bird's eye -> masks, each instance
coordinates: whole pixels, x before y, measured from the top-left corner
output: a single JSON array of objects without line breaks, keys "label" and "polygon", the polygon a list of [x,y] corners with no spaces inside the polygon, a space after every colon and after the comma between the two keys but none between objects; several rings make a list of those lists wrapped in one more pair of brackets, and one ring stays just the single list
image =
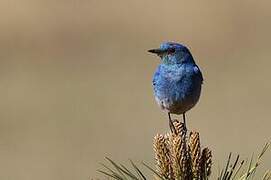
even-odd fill
[{"label": "bird's eye", "polygon": [[169,54],[171,54],[175,53],[175,48],[170,48],[168,51]]}]

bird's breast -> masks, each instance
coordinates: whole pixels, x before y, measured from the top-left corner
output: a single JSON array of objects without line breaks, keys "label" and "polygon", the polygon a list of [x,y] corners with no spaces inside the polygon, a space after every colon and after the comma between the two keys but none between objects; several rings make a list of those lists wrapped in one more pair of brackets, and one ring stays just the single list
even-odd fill
[{"label": "bird's breast", "polygon": [[155,98],[157,102],[161,108],[175,114],[180,114],[192,108],[197,102],[199,98],[201,89],[201,82],[192,74],[188,72],[183,68],[172,70],[173,69],[167,70],[169,69],[163,70],[160,66],[155,74],[153,80],[153,86],[154,90]]}]

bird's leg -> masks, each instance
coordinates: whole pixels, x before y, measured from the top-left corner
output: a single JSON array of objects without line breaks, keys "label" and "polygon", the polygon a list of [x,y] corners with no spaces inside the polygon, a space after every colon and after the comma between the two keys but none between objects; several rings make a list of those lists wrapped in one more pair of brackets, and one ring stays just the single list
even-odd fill
[{"label": "bird's leg", "polygon": [[176,136],[177,134],[177,132],[173,123],[171,117],[170,113],[168,111],[169,124],[171,132],[175,134]]},{"label": "bird's leg", "polygon": [[183,112],[183,123],[185,131],[187,131],[186,124],[185,112],[184,114]]}]

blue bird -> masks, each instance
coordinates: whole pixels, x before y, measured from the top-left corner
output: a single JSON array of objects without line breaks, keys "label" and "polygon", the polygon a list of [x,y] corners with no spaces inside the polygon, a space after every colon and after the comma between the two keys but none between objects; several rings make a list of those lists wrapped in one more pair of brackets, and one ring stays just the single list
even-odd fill
[{"label": "blue bird", "polygon": [[152,49],[147,52],[157,54],[161,58],[161,62],[157,68],[154,74],[153,79],[153,86],[155,99],[162,110],[166,111],[168,114],[170,128],[172,132],[176,133],[173,123],[171,119],[171,114],[183,115],[183,123],[186,130],[185,113],[195,106],[199,99],[201,92],[201,88],[203,80],[202,74],[199,68],[196,64],[188,48],[184,45],[172,42],[165,42],[160,45],[160,48],[156,49]]}]

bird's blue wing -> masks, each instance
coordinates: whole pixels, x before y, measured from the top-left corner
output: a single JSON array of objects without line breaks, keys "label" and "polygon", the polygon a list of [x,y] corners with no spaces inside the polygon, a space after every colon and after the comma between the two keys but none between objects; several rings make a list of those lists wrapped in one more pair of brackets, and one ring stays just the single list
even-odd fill
[{"label": "bird's blue wing", "polygon": [[198,66],[196,64],[193,68],[194,72],[199,79],[199,80],[203,82],[203,77],[201,72]]}]

